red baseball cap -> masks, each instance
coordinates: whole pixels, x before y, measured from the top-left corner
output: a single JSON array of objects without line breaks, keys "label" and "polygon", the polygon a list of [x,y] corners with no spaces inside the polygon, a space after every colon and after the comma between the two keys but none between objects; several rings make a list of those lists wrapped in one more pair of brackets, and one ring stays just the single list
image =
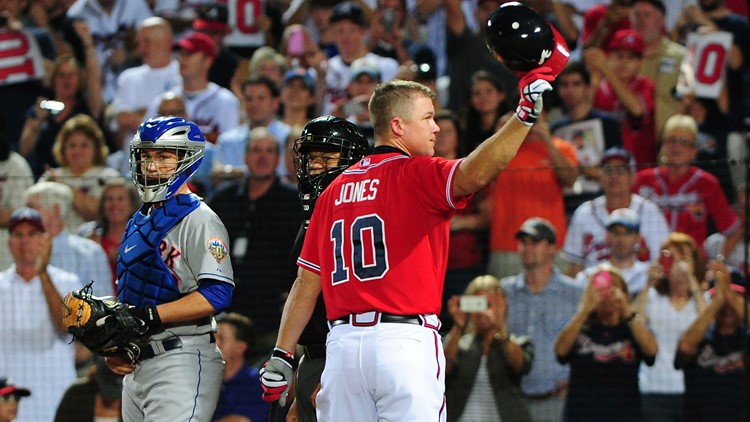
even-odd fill
[{"label": "red baseball cap", "polygon": [[40,213],[33,208],[23,207],[14,211],[11,215],[8,222],[8,231],[13,232],[21,223],[28,223],[40,231],[45,233],[45,230]]},{"label": "red baseball cap", "polygon": [[4,377],[0,379],[0,396],[17,395],[23,397],[31,395],[31,393],[28,389],[14,385],[13,381],[10,379]]},{"label": "red baseball cap", "polygon": [[607,51],[611,52],[611,51],[620,49],[630,51],[640,56],[643,56],[644,46],[644,41],[642,35],[638,32],[632,29],[621,29],[614,33],[607,47]]},{"label": "red baseball cap", "polygon": [[189,53],[201,52],[208,56],[213,58],[216,57],[216,46],[214,41],[209,35],[199,32],[191,32],[191,33],[179,40],[175,46],[176,49],[181,49]]}]

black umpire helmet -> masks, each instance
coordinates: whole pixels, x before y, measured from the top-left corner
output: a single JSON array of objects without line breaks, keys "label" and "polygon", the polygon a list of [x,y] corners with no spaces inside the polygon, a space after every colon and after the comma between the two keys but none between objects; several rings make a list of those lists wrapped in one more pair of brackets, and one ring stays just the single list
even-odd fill
[{"label": "black umpire helmet", "polygon": [[541,15],[527,5],[517,2],[509,2],[501,5],[492,13],[486,23],[485,30],[485,40],[490,51],[496,54],[500,61],[518,77],[522,76],[527,72],[540,67],[550,67],[555,76],[563,69],[569,58],[570,52],[561,34]]},{"label": "black umpire helmet", "polygon": [[[306,222],[310,220],[315,202],[324,189],[341,173],[347,168],[359,160],[370,151],[370,146],[363,132],[354,124],[344,119],[328,115],[323,115],[308,122],[294,144],[294,161],[298,184],[299,196],[303,206]],[[323,154],[330,153],[340,153],[337,162],[331,163],[328,159],[322,169],[313,167],[308,152],[314,150]]]}]

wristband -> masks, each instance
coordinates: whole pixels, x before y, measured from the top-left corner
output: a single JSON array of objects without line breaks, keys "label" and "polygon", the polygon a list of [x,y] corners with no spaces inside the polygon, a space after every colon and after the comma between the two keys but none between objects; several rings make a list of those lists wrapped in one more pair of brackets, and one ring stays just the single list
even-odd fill
[{"label": "wristband", "polygon": [[271,358],[277,358],[282,360],[292,368],[292,370],[296,370],[296,361],[293,353],[287,351],[279,347],[275,347],[272,353]]}]

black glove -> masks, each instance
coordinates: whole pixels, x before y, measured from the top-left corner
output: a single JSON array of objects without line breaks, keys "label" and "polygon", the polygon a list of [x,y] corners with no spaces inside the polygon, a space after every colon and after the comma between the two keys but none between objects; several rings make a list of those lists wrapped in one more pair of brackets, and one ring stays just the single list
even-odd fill
[{"label": "black glove", "polygon": [[160,317],[155,306],[148,304],[144,308],[140,308],[130,305],[128,308],[128,312],[140,327],[139,332],[141,332],[144,337],[148,337],[159,332],[163,331]]}]

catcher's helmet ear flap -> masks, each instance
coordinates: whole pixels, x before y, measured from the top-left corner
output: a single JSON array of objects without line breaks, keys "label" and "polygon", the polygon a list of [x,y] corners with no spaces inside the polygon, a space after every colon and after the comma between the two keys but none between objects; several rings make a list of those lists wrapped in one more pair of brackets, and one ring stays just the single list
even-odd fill
[{"label": "catcher's helmet ear flap", "polygon": [[[354,124],[342,118],[325,115],[309,121],[293,145],[294,161],[298,182],[298,189],[300,198],[307,220],[311,214],[314,202],[323,190],[341,173],[347,168],[358,161],[369,152],[370,148],[369,142],[361,130]],[[309,155],[310,152],[318,152],[323,155],[339,153],[337,163],[328,162],[322,167],[315,167]]]},{"label": "catcher's helmet ear flap", "polygon": [[[205,145],[205,138],[198,126],[194,123],[181,117],[169,116],[165,117],[154,117],[141,124],[130,144],[130,155],[131,175],[144,203],[159,202],[171,198],[176,192],[197,170],[203,158]],[[176,167],[173,173],[155,177],[146,177],[144,171],[149,162],[142,155],[143,150],[160,149],[177,153]]]},{"label": "catcher's helmet ear flap", "polygon": [[550,67],[555,76],[561,72],[569,59],[570,53],[566,43],[561,35],[544,17],[528,6],[517,2],[509,2],[501,5],[491,14],[485,25],[485,40],[490,51],[494,53],[504,65],[510,69],[516,76],[520,77],[527,72],[540,67]]}]

